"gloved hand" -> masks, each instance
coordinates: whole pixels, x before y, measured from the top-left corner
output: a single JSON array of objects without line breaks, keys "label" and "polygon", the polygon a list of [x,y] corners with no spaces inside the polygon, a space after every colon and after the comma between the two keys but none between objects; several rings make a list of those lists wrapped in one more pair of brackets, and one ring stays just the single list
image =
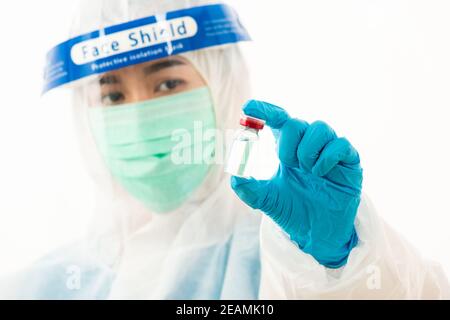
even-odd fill
[{"label": "gloved hand", "polygon": [[244,108],[244,114],[265,120],[272,129],[277,140],[280,163],[279,170],[271,180],[261,181],[232,177],[232,187],[241,200],[251,207],[262,211],[281,227],[300,248],[304,252],[311,255],[321,264],[329,268],[338,268],[346,264],[350,252],[356,246],[358,239],[354,225],[355,218],[359,207],[363,176],[358,153],[346,138],[338,138],[335,132],[325,122],[316,122],[310,125],[303,121],[291,118],[285,110],[270,104],[258,101],[249,101]]}]

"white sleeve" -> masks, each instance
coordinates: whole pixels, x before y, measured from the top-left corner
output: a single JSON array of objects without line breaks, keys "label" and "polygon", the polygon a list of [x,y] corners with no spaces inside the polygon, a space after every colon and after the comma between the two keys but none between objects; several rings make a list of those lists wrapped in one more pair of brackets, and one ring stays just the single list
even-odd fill
[{"label": "white sleeve", "polygon": [[264,218],[261,227],[261,255],[262,269],[260,291],[260,299],[450,299],[450,285],[443,271],[439,265],[423,259],[417,251],[404,239],[377,216],[374,208],[367,197],[363,195],[355,224],[360,241],[356,248],[352,250],[347,265],[337,270],[332,270],[322,266],[311,256],[304,253],[297,247],[279,227],[268,218]]}]

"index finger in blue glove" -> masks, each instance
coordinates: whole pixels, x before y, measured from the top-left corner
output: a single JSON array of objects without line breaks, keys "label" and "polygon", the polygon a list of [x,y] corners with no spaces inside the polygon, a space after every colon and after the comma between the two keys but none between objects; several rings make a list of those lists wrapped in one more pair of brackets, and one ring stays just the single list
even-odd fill
[{"label": "index finger in blue glove", "polygon": [[266,121],[267,125],[274,129],[281,129],[283,126],[290,118],[289,114],[283,109],[272,104],[260,101],[254,100],[249,100],[245,105],[243,109],[244,113],[249,116],[254,117]]},{"label": "index finger in blue glove", "polygon": [[278,144],[278,155],[281,163],[285,165],[294,168],[299,168],[298,153],[298,149],[301,141],[303,137],[309,126],[307,122],[301,120],[295,119],[289,119],[285,124],[280,131],[279,143]]}]

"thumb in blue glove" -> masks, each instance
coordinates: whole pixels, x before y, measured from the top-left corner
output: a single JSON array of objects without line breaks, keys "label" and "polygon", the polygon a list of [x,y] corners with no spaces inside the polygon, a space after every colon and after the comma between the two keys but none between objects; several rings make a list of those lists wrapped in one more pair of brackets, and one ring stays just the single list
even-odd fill
[{"label": "thumb in blue glove", "polygon": [[354,223],[359,205],[363,178],[359,155],[347,139],[337,137],[336,133],[324,122],[316,122],[310,125],[304,121],[291,118],[285,110],[267,103],[253,100],[247,103],[244,109],[244,114],[264,120],[272,129],[277,140],[280,165],[278,171],[272,179],[264,181],[232,177],[231,183],[232,187],[241,200],[251,207],[262,211],[281,227],[300,248],[304,252],[311,255],[321,264],[329,268],[338,268],[346,264],[349,254],[358,241]]}]

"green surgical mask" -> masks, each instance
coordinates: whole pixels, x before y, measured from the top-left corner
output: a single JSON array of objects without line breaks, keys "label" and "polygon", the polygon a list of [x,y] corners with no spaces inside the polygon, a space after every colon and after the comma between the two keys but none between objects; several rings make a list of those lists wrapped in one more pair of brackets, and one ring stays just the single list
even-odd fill
[{"label": "green surgical mask", "polygon": [[204,139],[205,130],[216,129],[215,116],[212,97],[208,88],[204,88],[138,103],[114,107],[93,108],[89,109],[89,117],[92,131],[100,151],[111,173],[129,193],[142,202],[153,211],[159,213],[169,212],[177,208],[184,203],[193,192],[201,185],[209,171],[214,156],[215,144],[214,138]]}]

